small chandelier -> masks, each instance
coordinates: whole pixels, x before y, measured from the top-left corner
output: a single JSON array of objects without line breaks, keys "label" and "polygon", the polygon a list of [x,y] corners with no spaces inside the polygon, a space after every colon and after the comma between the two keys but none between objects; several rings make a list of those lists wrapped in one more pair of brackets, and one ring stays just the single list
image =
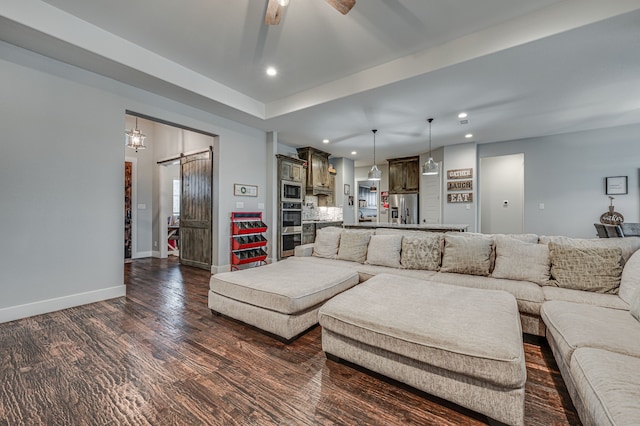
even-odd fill
[{"label": "small chandelier", "polygon": [[373,135],[373,148],[374,146],[373,153],[373,165],[371,169],[368,173],[368,180],[375,181],[380,181],[381,179],[381,172],[377,167],[376,163],[375,150],[375,138],[377,130],[378,129],[372,129]]},{"label": "small chandelier", "polygon": [[140,132],[138,128],[138,117],[136,117],[135,129],[130,130],[125,132],[127,139],[127,147],[134,149],[137,153],[139,149],[146,149],[146,145],[145,147],[144,142],[147,136]]},{"label": "small chandelier", "polygon": [[439,165],[433,160],[431,152],[431,124],[434,118],[428,118],[427,120],[429,124],[429,158],[424,164],[422,168],[422,175],[438,175],[439,171]]}]

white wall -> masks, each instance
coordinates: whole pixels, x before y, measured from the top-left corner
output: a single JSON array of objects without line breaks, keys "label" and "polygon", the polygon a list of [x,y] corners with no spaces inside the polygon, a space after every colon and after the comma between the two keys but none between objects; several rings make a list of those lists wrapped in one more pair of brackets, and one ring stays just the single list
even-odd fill
[{"label": "white wall", "polygon": [[[477,189],[477,172],[476,147],[475,143],[466,143],[464,144],[453,145],[444,147],[444,160],[442,173],[444,173],[443,178],[443,216],[442,223],[447,224],[468,224],[468,232],[476,232],[477,228],[476,223]],[[449,203],[447,200],[447,170],[465,169],[468,168],[473,169],[473,203]]]},{"label": "white wall", "polygon": [[[598,222],[601,214],[607,211],[609,203],[604,187],[604,177],[628,175],[629,195],[616,195],[614,202],[617,211],[624,215],[626,222],[640,222],[640,195],[638,176],[640,165],[640,124],[620,127],[490,144],[478,145],[479,157],[524,153],[525,163],[525,231],[542,235],[562,235],[589,238],[595,237],[594,223]],[[539,209],[540,203],[544,204],[544,210]]]},{"label": "white wall", "polygon": [[[258,184],[263,190],[266,173],[265,159],[265,132],[251,128],[9,45],[0,42],[0,127],[3,131],[0,164],[0,198],[2,202],[0,261],[0,322],[107,298],[124,295],[123,274],[123,229],[124,121],[125,111],[129,110],[219,135],[218,146],[213,146],[220,164],[214,179],[214,190],[218,199],[213,226],[219,228],[214,260],[217,267],[229,266],[229,213],[234,210],[233,183]],[[244,198],[244,210],[253,210],[266,199],[262,189],[258,197]]]}]

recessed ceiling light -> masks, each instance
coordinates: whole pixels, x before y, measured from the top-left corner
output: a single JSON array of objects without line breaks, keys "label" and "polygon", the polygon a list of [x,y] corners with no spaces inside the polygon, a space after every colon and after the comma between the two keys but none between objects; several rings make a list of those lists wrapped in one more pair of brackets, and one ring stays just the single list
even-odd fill
[{"label": "recessed ceiling light", "polygon": [[351,154],[351,155],[355,155],[358,153],[356,151],[352,151]]},{"label": "recessed ceiling light", "polygon": [[266,70],[266,74],[270,76],[276,76],[277,74],[277,70],[273,67],[268,67]]},{"label": "recessed ceiling light", "polygon": [[462,112],[458,114],[458,118],[465,118],[469,115],[465,112]]},{"label": "recessed ceiling light", "polygon": [[323,139],[323,141],[321,141],[325,144],[328,144],[330,141],[327,139]]},{"label": "recessed ceiling light", "polygon": [[469,133],[465,135],[465,139],[466,138],[468,139],[473,137],[473,134]]}]

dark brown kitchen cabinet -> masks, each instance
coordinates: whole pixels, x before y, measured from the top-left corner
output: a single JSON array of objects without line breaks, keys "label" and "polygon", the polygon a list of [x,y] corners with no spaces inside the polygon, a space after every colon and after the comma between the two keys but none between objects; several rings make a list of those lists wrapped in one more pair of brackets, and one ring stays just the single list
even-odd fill
[{"label": "dark brown kitchen cabinet", "polygon": [[419,192],[420,172],[419,156],[409,157],[393,159],[388,160],[389,168],[389,193],[412,193]]},{"label": "dark brown kitchen cabinet", "polygon": [[308,166],[306,176],[306,190],[307,194],[318,195],[330,195],[332,191],[330,186],[329,167],[329,163],[328,159],[330,154],[320,150],[310,147],[306,147],[304,148],[298,148],[297,151],[300,158],[306,161]]}]

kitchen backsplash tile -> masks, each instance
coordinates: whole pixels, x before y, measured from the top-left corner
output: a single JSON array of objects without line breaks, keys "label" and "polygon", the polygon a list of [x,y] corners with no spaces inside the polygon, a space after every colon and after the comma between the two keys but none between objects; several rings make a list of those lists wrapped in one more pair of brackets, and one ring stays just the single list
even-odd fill
[{"label": "kitchen backsplash tile", "polygon": [[318,207],[318,197],[307,195],[303,204],[302,219],[304,221],[343,221],[343,212],[342,208],[336,207]]}]

